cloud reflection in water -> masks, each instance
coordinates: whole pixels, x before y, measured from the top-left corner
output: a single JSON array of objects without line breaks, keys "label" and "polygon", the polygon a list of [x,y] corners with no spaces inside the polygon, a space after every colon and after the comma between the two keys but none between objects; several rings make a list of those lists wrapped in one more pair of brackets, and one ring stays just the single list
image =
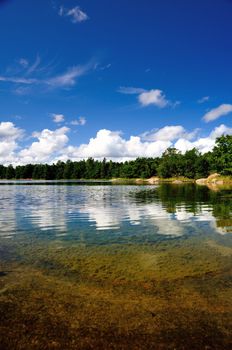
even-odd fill
[{"label": "cloud reflection in water", "polygon": [[[213,204],[209,202],[202,203],[202,200],[194,203],[194,211],[184,199],[170,210],[165,200],[161,200],[156,193],[156,187],[141,186],[62,186],[52,185],[10,186],[1,186],[0,203],[0,233],[3,237],[22,232],[27,232],[35,230],[51,231],[58,235],[67,235],[87,231],[93,234],[102,231],[107,231],[122,235],[130,228],[131,232],[138,235],[145,231],[152,235],[159,235],[169,237],[180,237],[190,232],[195,233],[211,231],[220,234],[231,232],[231,218],[227,217],[226,226],[222,226],[223,221],[217,220],[213,213]],[[153,191],[155,195],[143,200],[138,200],[140,191]]]}]

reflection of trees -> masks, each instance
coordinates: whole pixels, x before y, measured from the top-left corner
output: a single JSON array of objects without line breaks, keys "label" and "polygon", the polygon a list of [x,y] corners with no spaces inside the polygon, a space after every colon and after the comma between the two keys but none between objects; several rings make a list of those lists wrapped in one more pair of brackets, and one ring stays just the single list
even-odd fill
[{"label": "reflection of trees", "polygon": [[189,212],[196,213],[200,203],[210,203],[210,190],[206,187],[199,187],[192,184],[184,185],[162,184],[153,190],[147,189],[131,194],[135,196],[137,201],[142,203],[160,201],[167,211],[171,213],[176,213],[176,206],[182,205],[186,207]]},{"label": "reflection of trees", "polygon": [[160,200],[161,200],[163,205],[165,206],[167,211],[174,213],[176,212],[176,207],[181,205],[185,207],[187,211],[196,214],[199,210],[199,204],[204,202],[208,202],[209,192],[207,188],[200,188],[194,185],[191,184],[187,185],[162,185],[158,188],[158,192]]},{"label": "reflection of trees", "polygon": [[186,212],[192,213],[195,215],[200,213],[202,209],[202,206],[208,206],[208,210],[212,209],[212,215],[217,221],[218,227],[232,227],[232,197],[228,191],[222,191],[216,192],[211,190],[205,186],[197,186],[193,184],[184,185],[162,184],[153,190],[147,189],[130,194],[135,196],[137,202],[146,203],[157,202],[157,200],[161,201],[162,205],[168,213],[176,213],[178,208],[180,206],[185,208]]},{"label": "reflection of trees", "polygon": [[217,200],[213,201],[213,215],[218,219],[227,219],[231,217],[232,215],[232,197],[230,198],[224,197],[222,196],[221,198],[217,198]]},{"label": "reflection of trees", "polygon": [[226,196],[221,196],[221,198],[213,203],[213,214],[216,219],[216,223],[218,228],[223,228],[224,232],[232,232],[232,197],[228,196],[224,195]]},{"label": "reflection of trees", "polygon": [[216,221],[216,223],[217,227],[223,229],[224,233],[228,233],[232,232],[232,218],[228,219],[220,219]]}]

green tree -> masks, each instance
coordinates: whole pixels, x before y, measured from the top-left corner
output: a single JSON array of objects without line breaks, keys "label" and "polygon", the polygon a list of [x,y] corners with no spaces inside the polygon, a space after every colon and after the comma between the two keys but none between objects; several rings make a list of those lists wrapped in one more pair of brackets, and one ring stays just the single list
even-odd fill
[{"label": "green tree", "polygon": [[173,148],[168,148],[163,154],[161,160],[161,161],[158,167],[158,175],[164,178],[167,178],[181,176],[183,171],[183,158],[181,154],[177,149]]},{"label": "green tree", "polygon": [[15,170],[11,164],[7,167],[6,173],[6,177],[7,179],[11,179],[15,178]]},{"label": "green tree", "polygon": [[216,139],[216,144],[213,150],[212,155],[213,162],[215,166],[215,169],[220,173],[221,173],[227,169],[231,169],[231,173],[232,171],[232,135],[228,135],[224,136],[224,135]]},{"label": "green tree", "polygon": [[194,148],[192,150],[188,150],[183,156],[183,166],[182,164],[183,170],[183,176],[193,179],[196,177],[197,171],[197,162],[200,155],[198,151]]}]

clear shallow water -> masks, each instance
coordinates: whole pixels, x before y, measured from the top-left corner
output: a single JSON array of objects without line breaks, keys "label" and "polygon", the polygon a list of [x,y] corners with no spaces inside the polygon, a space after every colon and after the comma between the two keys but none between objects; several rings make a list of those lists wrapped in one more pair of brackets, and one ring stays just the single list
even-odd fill
[{"label": "clear shallow water", "polygon": [[154,241],[189,235],[215,234],[220,235],[226,235],[232,233],[232,202],[231,191],[212,192],[208,188],[191,185],[181,185],[139,186],[127,185],[113,186],[106,183],[76,183],[68,182],[67,184],[47,183],[42,182],[38,184],[31,183],[28,185],[23,182],[15,182],[17,183],[0,185],[0,237],[9,237],[23,233],[49,236],[50,238],[63,237],[64,239],[96,242],[127,241],[127,239]]},{"label": "clear shallow water", "polygon": [[5,183],[0,186],[0,347],[5,350],[19,349],[24,350],[76,349],[167,350],[232,349],[231,331],[232,327],[232,200],[231,191],[212,191],[207,188],[193,185],[127,186],[104,183],[77,183],[26,182]]}]

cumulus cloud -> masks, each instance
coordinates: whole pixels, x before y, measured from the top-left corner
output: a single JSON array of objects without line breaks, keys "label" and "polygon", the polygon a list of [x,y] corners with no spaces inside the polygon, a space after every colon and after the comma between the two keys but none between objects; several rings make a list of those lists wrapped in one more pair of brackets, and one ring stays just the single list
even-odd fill
[{"label": "cumulus cloud", "polygon": [[18,146],[18,145],[17,141],[20,140],[23,135],[23,130],[19,128],[18,128],[11,122],[1,122],[0,125],[0,162],[3,163],[7,160],[13,160],[15,156],[15,151],[17,150]]},{"label": "cumulus cloud", "polygon": [[232,135],[232,128],[228,127],[223,124],[214,129],[207,137],[199,138],[194,141],[190,142],[189,140],[182,138],[181,138],[175,142],[174,147],[178,149],[182,152],[185,152],[194,148],[198,149],[201,153],[205,153],[211,151],[213,148],[215,144],[216,138],[221,136],[224,135]]},{"label": "cumulus cloud", "polygon": [[7,140],[15,140],[21,137],[23,132],[20,128],[18,128],[11,122],[1,122],[0,125],[0,141]]},{"label": "cumulus cloud", "polygon": [[150,105],[153,105],[159,108],[164,108],[168,106],[170,106],[174,107],[180,103],[179,101],[173,102],[169,101],[166,97],[163,91],[159,89],[156,89],[146,90],[142,88],[128,87],[120,87],[118,90],[119,93],[132,95],[133,94],[138,95],[138,100],[140,104],[142,107],[146,107]]},{"label": "cumulus cloud", "polygon": [[[144,137],[136,136],[132,136],[128,139],[123,138],[121,133],[103,129],[98,131],[96,137],[90,139],[89,143],[80,145],[79,147],[69,146],[65,149],[62,155],[62,160],[71,159],[81,159],[90,157],[97,158],[106,158],[120,161],[132,159],[139,157],[154,157],[161,156],[164,151],[169,147],[175,147],[182,152],[195,148],[197,148],[200,152],[205,153],[209,151],[214,147],[216,138],[224,134],[228,134],[232,135],[232,129],[224,125],[215,128],[208,136],[195,138],[199,129],[188,133],[182,126],[175,127],[169,126],[156,131],[153,138],[148,141],[144,140]],[[170,130],[168,138],[168,130]],[[194,136],[195,139],[191,141]]]},{"label": "cumulus cloud", "polygon": [[67,134],[69,130],[66,126],[53,131],[46,129],[40,132],[34,132],[33,137],[38,139],[38,141],[33,142],[29,147],[24,149],[19,152],[19,161],[23,162],[24,164],[29,163],[51,162],[52,158],[54,157],[62,151],[64,147],[68,142],[68,138]]},{"label": "cumulus cloud", "polygon": [[227,115],[232,112],[232,104],[223,104],[218,107],[213,109],[208,112],[203,116],[203,120],[206,122],[210,122],[215,120],[223,116]]},{"label": "cumulus cloud", "polygon": [[65,118],[63,114],[52,114],[53,121],[56,123],[60,123],[65,121]]},{"label": "cumulus cloud", "polygon": [[151,141],[156,141],[160,140],[165,141],[173,141],[179,138],[191,139],[195,137],[200,129],[197,129],[192,132],[187,132],[183,126],[179,125],[175,126],[166,126],[162,128],[157,130],[157,129],[147,132],[146,132],[141,135],[144,140]]},{"label": "cumulus cloud", "polygon": [[161,90],[157,89],[152,89],[152,90],[145,92],[141,93],[138,98],[138,99],[142,106],[145,106],[154,105],[160,108],[162,108],[166,107],[169,103],[164,94]]},{"label": "cumulus cloud", "polygon": [[221,136],[224,135],[232,135],[232,128],[230,127],[225,126],[227,125],[222,124],[221,125],[217,127],[211,132],[210,136],[212,139],[216,139],[216,138]]},{"label": "cumulus cloud", "polygon": [[34,132],[32,136],[36,139],[27,147],[21,145],[21,139],[23,131],[10,122],[0,123],[0,163],[7,164],[11,163],[15,165],[19,164],[36,163],[51,163],[60,160],[66,161],[67,159],[76,160],[85,159],[91,157],[98,159],[108,158],[117,161],[122,161],[134,159],[138,157],[159,157],[169,147],[174,147],[183,152],[191,149],[196,148],[203,153],[210,151],[214,147],[216,138],[224,134],[228,134],[232,135],[232,129],[223,124],[213,129],[206,137],[198,137],[199,130],[194,130],[189,132],[182,126],[166,126],[160,129],[145,133],[140,136],[132,136],[125,138],[121,132],[104,129],[99,130],[87,143],[78,146],[70,144],[68,136],[69,128],[63,127],[53,130],[45,129],[39,132]]},{"label": "cumulus cloud", "polygon": [[81,159],[91,157],[101,159],[105,157],[111,159],[120,161],[132,159],[139,157],[155,157],[161,155],[167,148],[171,146],[171,142],[169,141],[143,142],[139,136],[132,136],[127,140],[123,138],[121,133],[109,130],[103,129],[98,131],[95,138],[91,138],[88,144],[83,144],[78,147],[69,146],[65,149],[63,154],[64,158],[69,159],[67,158],[76,159]]},{"label": "cumulus cloud", "polygon": [[[73,120],[68,124],[75,126],[84,126],[86,123],[87,122],[85,117],[81,116],[78,118]],[[62,114],[52,114],[52,118],[54,123],[61,123],[65,121],[65,116]]]},{"label": "cumulus cloud", "polygon": [[88,15],[84,12],[83,12],[79,6],[73,7],[75,8],[67,9],[62,6],[61,6],[59,10],[59,15],[62,16],[70,17],[72,22],[75,23],[80,23],[85,21],[89,19]]}]

